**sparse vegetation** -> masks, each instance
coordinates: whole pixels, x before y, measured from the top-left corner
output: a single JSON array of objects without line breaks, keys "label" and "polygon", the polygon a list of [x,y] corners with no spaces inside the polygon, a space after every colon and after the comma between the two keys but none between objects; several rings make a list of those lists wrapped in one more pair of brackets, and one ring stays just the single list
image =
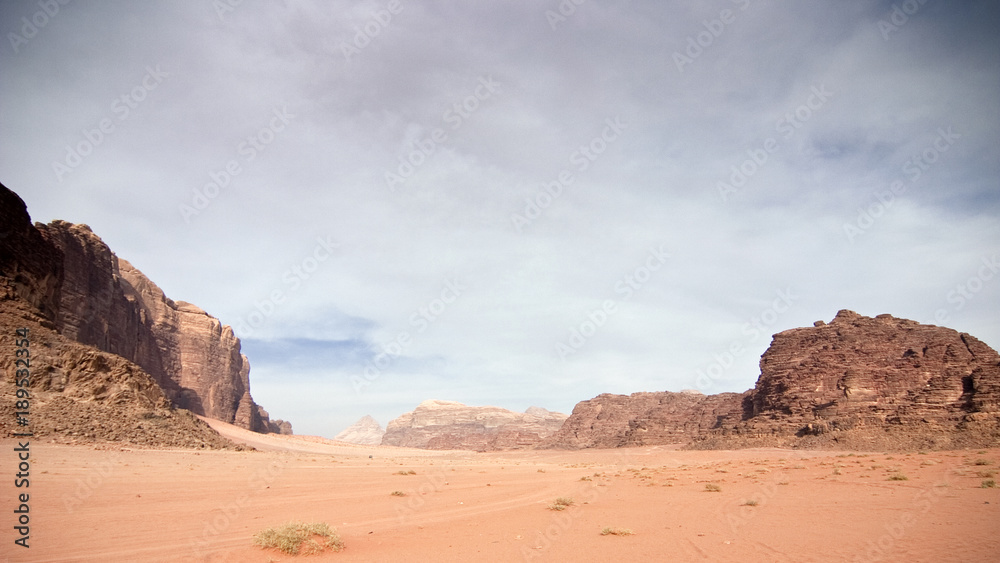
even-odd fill
[{"label": "sparse vegetation", "polygon": [[703,489],[707,492],[721,492],[722,489],[720,485],[713,483],[707,483]]},{"label": "sparse vegetation", "polygon": [[981,488],[995,488],[997,487],[996,482],[994,479],[990,479],[986,480],[983,480],[981,484]]},{"label": "sparse vegetation", "polygon": [[743,505],[746,506],[757,506],[759,502],[753,499],[749,499],[745,501],[744,501]]},{"label": "sparse vegetation", "polygon": [[893,474],[888,477],[888,480],[897,481],[904,481],[908,480],[908,478],[905,474],[899,473],[898,472]]},{"label": "sparse vegetation", "polygon": [[413,470],[401,470],[395,473],[398,475],[414,475],[417,473]]},{"label": "sparse vegetation", "polygon": [[992,461],[982,458],[980,458],[974,461],[974,465],[980,466],[991,465]]},{"label": "sparse vegetation", "polygon": [[606,527],[601,531],[601,535],[610,535],[625,536],[634,535],[633,530],[627,528],[611,527]]},{"label": "sparse vegetation", "polygon": [[589,476],[584,476],[580,478],[580,481],[592,481],[592,478]]},{"label": "sparse vegetation", "polygon": [[406,496],[406,493],[400,490],[396,490],[392,492],[391,495],[396,496],[401,496],[399,497]]},{"label": "sparse vegetation", "polygon": [[344,545],[338,534],[325,523],[313,523],[291,522],[284,525],[264,530],[254,535],[253,544],[263,548],[272,548],[292,555],[320,553],[326,549],[337,551],[343,550]]},{"label": "sparse vegetation", "polygon": [[549,506],[548,504],[548,509],[553,510],[560,511],[564,510],[575,503],[573,499],[569,497],[557,497]]},{"label": "sparse vegetation", "polygon": [[991,478],[995,476],[997,474],[993,471],[978,471],[976,476],[983,478]]}]

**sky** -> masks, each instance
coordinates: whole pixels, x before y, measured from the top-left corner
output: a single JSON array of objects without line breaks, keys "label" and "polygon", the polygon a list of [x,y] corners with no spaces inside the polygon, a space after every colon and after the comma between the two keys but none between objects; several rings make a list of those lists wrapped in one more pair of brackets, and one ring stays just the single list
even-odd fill
[{"label": "sky", "polygon": [[533,405],[568,413],[577,402],[605,393],[696,390],[711,393],[752,389],[772,333],[832,319],[841,308],[872,316],[884,313],[970,333],[1000,349],[1000,5],[992,1],[637,1],[551,0],[532,2],[299,1],[101,2],[44,0],[0,3],[0,180],[24,199],[34,220],[86,223],[120,256],[139,268],[173,299],[193,302],[235,329],[251,364],[251,394],[273,417],[291,421],[296,433],[332,436],[368,413],[383,424],[430,398],[522,410]]}]

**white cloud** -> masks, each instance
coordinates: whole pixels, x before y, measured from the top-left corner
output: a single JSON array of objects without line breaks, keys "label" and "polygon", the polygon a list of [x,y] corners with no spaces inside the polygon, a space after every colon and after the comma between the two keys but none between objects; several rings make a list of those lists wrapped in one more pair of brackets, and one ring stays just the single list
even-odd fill
[{"label": "white cloud", "polygon": [[[892,9],[886,2],[776,4],[721,1],[692,8],[670,2],[640,2],[618,7],[586,3],[553,30],[545,16],[546,6],[405,4],[349,62],[340,48],[385,5],[378,2],[242,4],[221,20],[209,5],[68,4],[50,26],[17,51],[0,50],[0,121],[3,182],[24,197],[35,220],[86,221],[115,251],[151,276],[172,298],[192,301],[235,327],[260,314],[249,341],[254,397],[276,417],[292,420],[297,431],[331,435],[368,412],[385,422],[424,399],[440,398],[523,409],[532,404],[565,410],[601,392],[687,389],[736,342],[745,348],[706,391],[742,390],[752,386],[771,332],[831,319],[840,307],[871,315],[886,312],[928,323],[943,309],[947,324],[1000,347],[994,312],[1000,302],[999,282],[984,280],[960,308],[951,292],[977,274],[980,262],[998,253],[998,68],[995,7],[990,2],[929,3],[885,41],[876,23]],[[58,182],[51,165],[105,116],[115,120],[114,132]],[[383,347],[405,331],[412,339],[403,352],[359,395],[350,382]],[[169,75],[121,121],[110,104],[158,64]],[[733,9],[732,20],[681,73],[673,59],[724,9]],[[233,160],[240,172],[188,223],[178,210]],[[852,243],[843,230],[899,178],[907,188]],[[650,248],[664,246],[671,258],[626,300],[615,284],[644,264]],[[932,145],[942,126],[962,136],[915,180],[904,172],[905,163]],[[726,202],[717,187],[771,138],[777,146]],[[617,312],[564,361],[557,351],[609,299]],[[392,192],[384,179],[415,149],[425,148],[411,175]],[[541,212],[518,232],[511,220],[532,200]],[[318,238],[336,241],[337,251],[312,265]],[[766,313],[789,287],[798,296],[786,312]],[[31,8],[7,3],[0,21],[17,22]],[[449,304],[441,298],[449,279],[467,287]],[[572,177],[552,199],[543,190],[564,173]],[[600,136],[615,117],[628,125],[613,138]],[[250,135],[263,144],[252,159],[240,148]],[[279,132],[270,124],[282,107],[292,116]],[[282,345],[296,351],[293,369],[283,364]],[[435,309],[434,322],[421,323],[421,308]],[[813,96],[818,87],[833,93],[821,103]],[[747,324],[763,316],[773,321],[749,330]],[[781,125],[804,106],[793,129]],[[428,149],[436,128],[447,137]],[[581,160],[581,145],[601,154]],[[455,103],[471,108],[455,120]],[[267,304],[276,290],[284,302]]]}]

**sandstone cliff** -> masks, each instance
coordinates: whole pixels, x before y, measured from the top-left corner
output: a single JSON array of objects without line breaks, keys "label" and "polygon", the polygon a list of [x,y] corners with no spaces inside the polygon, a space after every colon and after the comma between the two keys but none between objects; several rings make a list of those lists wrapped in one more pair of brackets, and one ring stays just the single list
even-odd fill
[{"label": "sandstone cliff", "polygon": [[586,448],[609,448],[661,444],[672,444],[690,442],[727,422],[736,423],[743,415],[741,402],[744,394],[728,393],[707,396],[697,392],[641,392],[628,395],[603,394],[593,399],[580,402],[556,434],[541,443],[541,447],[552,447],[573,449]]},{"label": "sandstone cliff", "polygon": [[125,260],[118,258],[88,226],[58,221],[33,226],[22,199],[0,185],[0,228],[5,234],[0,240],[0,271],[5,289],[0,299],[21,302],[46,321],[44,325],[71,340],[129,360],[149,374],[172,404],[190,411],[263,433],[273,428],[265,413],[252,399],[249,388],[249,364],[232,329],[194,305],[166,297],[161,289]]},{"label": "sandstone cliff", "polygon": [[542,444],[546,447],[573,448],[685,443],[695,447],[730,447],[776,445],[886,449],[907,449],[984,446],[1000,444],[1000,355],[969,334],[885,315],[869,318],[844,309],[829,324],[819,321],[813,327],[794,329],[777,334],[760,361],[761,374],[755,388],[741,394],[729,393],[707,396],[679,393],[637,393],[630,396],[604,395],[579,403],[560,431]]},{"label": "sandstone cliff", "polygon": [[368,415],[366,415],[350,426],[338,434],[332,439],[336,440],[361,445],[377,445],[381,444],[385,431],[375,419]]},{"label": "sandstone cliff", "polygon": [[0,357],[14,358],[16,346],[15,330],[27,328],[30,354],[30,405],[27,426],[19,426],[15,415],[16,393],[13,362],[5,365],[0,385],[0,437],[31,431],[32,439],[66,443],[89,443],[105,441],[134,446],[201,448],[243,448],[234,445],[189,412],[173,408],[160,387],[141,367],[121,357],[69,339],[54,330],[52,323],[24,302],[3,297],[10,294],[11,287],[0,278]]},{"label": "sandstone cliff", "polygon": [[413,411],[404,414],[389,422],[382,440],[382,445],[389,445],[433,449],[467,449],[483,451],[532,447],[557,431],[568,416],[535,407],[529,408],[530,412],[519,413],[496,407],[475,407],[456,402],[429,400],[423,402]]}]

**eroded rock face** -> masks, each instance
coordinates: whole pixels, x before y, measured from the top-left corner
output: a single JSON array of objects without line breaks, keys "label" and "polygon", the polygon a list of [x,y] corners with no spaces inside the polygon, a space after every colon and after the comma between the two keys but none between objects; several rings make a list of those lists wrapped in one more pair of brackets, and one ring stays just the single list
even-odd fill
[{"label": "eroded rock face", "polygon": [[7,188],[0,186],[0,215],[6,235],[0,239],[0,270],[5,280],[4,298],[21,300],[47,320],[52,328],[70,340],[119,356],[136,364],[152,377],[172,404],[196,413],[260,432],[269,431],[269,421],[263,418],[249,391],[249,364],[232,329],[196,306],[167,298],[161,289],[125,260],[118,258],[88,226],[59,221],[32,226],[23,201]]},{"label": "eroded rock face", "polygon": [[742,403],[745,394],[727,393],[707,396],[696,392],[641,392],[628,395],[603,394],[593,399],[578,403],[559,431],[549,439],[542,442],[541,447],[574,449],[595,447],[602,448],[684,443],[702,437],[711,430],[740,420],[743,414]]},{"label": "eroded rock face", "polygon": [[385,431],[377,421],[373,417],[366,415],[350,426],[338,434],[332,439],[361,445],[378,445],[382,443],[382,439]]},{"label": "eroded rock face", "polygon": [[542,445],[547,447],[574,448],[688,443],[696,447],[791,446],[881,449],[907,449],[986,446],[1000,444],[1000,355],[972,336],[949,329],[883,315],[871,318],[843,309],[830,323],[818,322],[813,327],[793,329],[776,334],[760,362],[761,373],[755,388],[741,394],[729,393],[708,396],[680,393],[637,393],[630,396],[604,395],[579,403],[560,431]]},{"label": "eroded rock face", "polygon": [[[12,436],[30,429],[35,439],[69,444],[111,442],[141,447],[230,448],[235,446],[189,412],[173,408],[160,387],[141,367],[121,357],[69,339],[52,329],[52,323],[24,301],[2,298],[0,302],[0,325],[6,337],[0,339],[0,356],[13,358],[16,339],[7,337],[19,329],[26,329],[31,356],[30,383],[31,403],[28,428],[20,426],[15,415],[15,374],[13,363],[5,366],[0,384],[0,436]],[[0,290],[8,290],[7,278],[0,277]]]},{"label": "eroded rock face", "polygon": [[[881,314],[873,318],[842,309],[831,323],[785,331],[774,335],[772,343],[760,360],[761,375],[754,389],[749,392],[745,406],[745,423],[736,429],[742,433],[794,433],[803,436],[819,436],[836,431],[869,430],[905,431],[915,435],[961,433],[973,427],[995,436],[1000,400],[1000,355],[970,334]],[[994,421],[983,426],[978,423]]]},{"label": "eroded rock face", "polygon": [[484,451],[532,447],[557,431],[568,416],[564,414],[551,412],[535,407],[529,409],[530,413],[519,413],[496,407],[476,407],[448,401],[430,400],[423,402],[413,411],[404,414],[389,422],[381,444],[388,445],[432,449],[466,449]]}]

